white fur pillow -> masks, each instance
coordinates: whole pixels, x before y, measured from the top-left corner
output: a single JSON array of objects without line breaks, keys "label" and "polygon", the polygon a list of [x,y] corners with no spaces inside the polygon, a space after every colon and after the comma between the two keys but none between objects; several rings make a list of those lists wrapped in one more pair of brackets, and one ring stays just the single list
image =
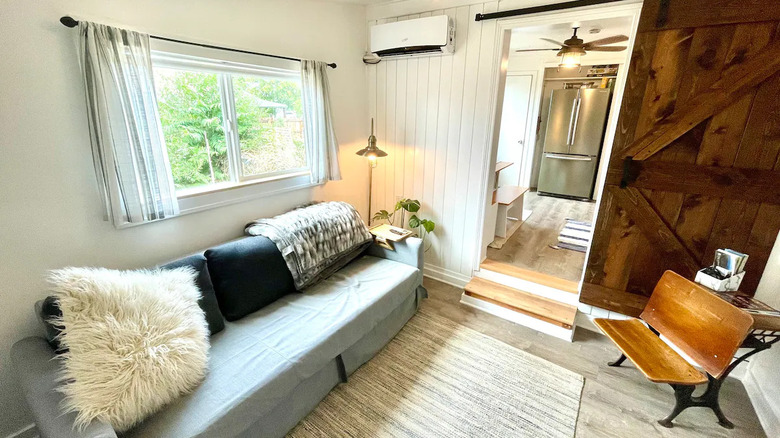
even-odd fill
[{"label": "white fur pillow", "polygon": [[207,321],[197,302],[201,294],[195,283],[195,272],[189,268],[155,271],[123,271],[87,268],[66,268],[51,272],[50,280],[62,311],[60,343],[69,350],[63,355],[64,367],[61,390],[65,395],[65,410],[76,412],[76,425],[81,429],[95,419],[107,422],[118,431],[126,431],[182,394],[190,391],[203,380],[207,367],[209,343]]}]

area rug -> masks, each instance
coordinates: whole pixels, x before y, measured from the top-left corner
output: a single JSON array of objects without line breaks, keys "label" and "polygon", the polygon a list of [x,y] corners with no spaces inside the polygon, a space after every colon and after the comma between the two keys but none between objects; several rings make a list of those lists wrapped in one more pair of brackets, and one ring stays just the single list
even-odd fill
[{"label": "area rug", "polygon": [[593,226],[590,222],[577,221],[570,219],[566,219],[566,222],[561,232],[559,233],[557,246],[560,248],[572,250],[585,253],[591,240],[593,232]]},{"label": "area rug", "polygon": [[530,437],[570,438],[574,436],[584,380],[582,376],[427,311],[423,308],[380,353],[350,376],[348,382],[335,388],[288,436],[297,438],[314,437]]}]

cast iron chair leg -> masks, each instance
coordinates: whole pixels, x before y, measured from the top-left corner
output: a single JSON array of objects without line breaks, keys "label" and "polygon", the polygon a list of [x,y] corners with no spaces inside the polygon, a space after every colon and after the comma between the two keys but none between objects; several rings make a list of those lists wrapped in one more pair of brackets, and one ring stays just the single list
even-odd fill
[{"label": "cast iron chair leg", "polygon": [[719,405],[717,404],[711,407],[718,419],[718,424],[723,427],[727,429],[734,429],[734,424],[727,419],[723,413]]},{"label": "cast iron chair leg", "polygon": [[719,403],[719,393],[723,381],[708,374],[709,383],[705,393],[698,397],[692,397],[692,401],[698,405],[711,408],[718,419],[718,423],[723,427],[729,429],[734,429],[734,424],[729,421],[721,410]]},{"label": "cast iron chair leg", "polygon": [[626,356],[623,354],[621,354],[619,358],[617,360],[608,363],[608,366],[613,367],[618,367],[626,360]]},{"label": "cast iron chair leg", "polygon": [[695,386],[691,385],[670,385],[674,388],[676,401],[675,406],[671,414],[664,419],[657,422],[662,426],[668,428],[672,428],[673,424],[672,421],[684,410],[689,407],[693,406],[692,398],[691,396],[695,389]]}]

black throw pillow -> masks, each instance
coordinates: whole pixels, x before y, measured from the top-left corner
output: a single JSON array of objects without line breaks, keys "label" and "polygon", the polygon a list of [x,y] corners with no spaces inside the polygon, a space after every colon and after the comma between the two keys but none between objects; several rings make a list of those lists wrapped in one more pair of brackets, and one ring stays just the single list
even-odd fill
[{"label": "black throw pillow", "polygon": [[254,312],[287,294],[295,291],[294,281],[280,252],[271,240],[263,236],[253,236],[220,245],[205,252],[209,270],[221,311],[228,321],[234,321]]},{"label": "black throw pillow", "polygon": [[35,307],[37,315],[44,328],[46,340],[55,352],[59,354],[67,351],[67,349],[61,346],[58,336],[63,327],[54,323],[55,320],[62,317],[62,313],[57,298],[53,296],[48,296],[43,300],[36,303]]},{"label": "black throw pillow", "polygon": [[201,254],[197,254],[182,258],[159,267],[162,269],[174,269],[188,266],[192,268],[197,272],[196,283],[201,292],[202,296],[198,303],[205,314],[211,336],[225,328],[224,320],[219,308],[207,265],[207,261],[205,256]]}]

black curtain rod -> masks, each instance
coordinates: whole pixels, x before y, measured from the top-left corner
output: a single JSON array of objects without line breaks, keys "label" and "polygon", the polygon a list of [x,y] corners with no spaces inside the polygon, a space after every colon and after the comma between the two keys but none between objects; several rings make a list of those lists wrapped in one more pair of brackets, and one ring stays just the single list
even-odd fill
[{"label": "black curtain rod", "polygon": [[[190,45],[207,48],[254,55],[258,55],[263,56],[300,62],[302,59],[283,56],[238,49],[218,46],[187,41],[180,40],[153,35],[148,36],[154,39]],[[78,21],[69,16],[62,16],[59,21],[65,26],[71,28],[76,27],[79,23]],[[333,69],[337,68],[337,63],[328,63],[327,65]]]},{"label": "black curtain rod", "polygon": [[526,15],[537,13],[561,10],[615,2],[623,0],[576,0],[566,2],[546,5],[519,9],[510,10],[484,14],[480,13],[476,14],[475,21],[479,21]]}]

